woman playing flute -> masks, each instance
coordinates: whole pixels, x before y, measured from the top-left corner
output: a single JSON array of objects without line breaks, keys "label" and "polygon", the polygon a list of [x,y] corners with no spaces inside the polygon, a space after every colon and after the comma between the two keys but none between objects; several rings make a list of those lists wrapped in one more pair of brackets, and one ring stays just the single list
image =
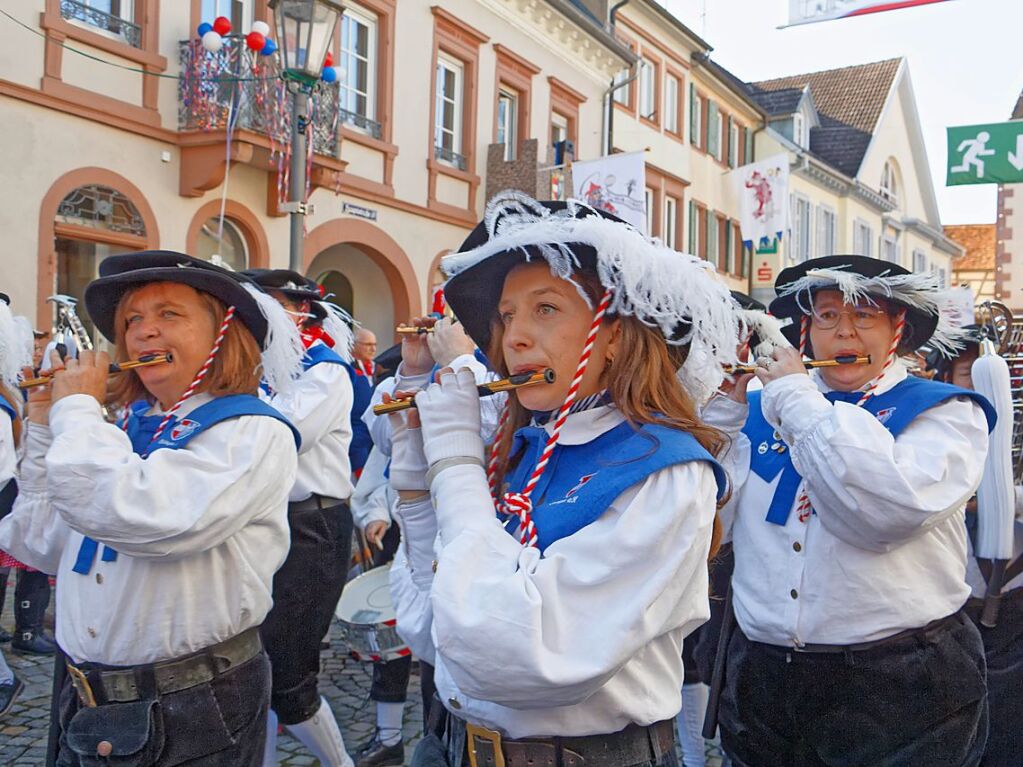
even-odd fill
[{"label": "woman playing flute", "polygon": [[721,364],[733,360],[738,327],[727,289],[715,280],[705,262],[668,250],[613,216],[578,202],[538,202],[513,192],[493,198],[483,221],[444,263],[448,304],[501,376],[552,367],[556,382],[509,391],[507,411],[489,454],[480,435],[480,399],[472,372],[448,369],[416,397],[418,409],[393,416],[391,479],[401,498],[398,510],[404,540],[391,574],[400,630],[414,647],[427,645],[435,660],[437,693],[448,713],[453,765],[462,743],[476,765],[497,756],[513,767],[535,763],[605,765],[675,765],[673,717],[680,707],[682,638],[708,617],[707,557],[713,546],[716,506],[726,484],[714,456],[724,445],[720,434],[697,421],[693,400],[675,372],[688,358],[695,364],[684,373],[721,377]]},{"label": "woman playing flute", "polygon": [[0,545],[31,565],[58,576],[56,638],[70,661],[60,707],[60,766],[129,762],[141,765],[259,765],[262,761],[270,682],[268,662],[257,629],[271,607],[271,578],[288,551],[287,499],[296,477],[296,433],[280,414],[256,396],[261,374],[281,391],[298,371],[303,350],[296,328],[279,305],[246,279],[184,254],[161,251],[110,256],[100,264],[100,277],[86,288],[84,300],[93,320],[124,361],[155,353],[170,353],[170,363],[134,369],[120,377],[111,393],[115,402],[129,405],[118,426],[104,422],[100,404],[108,400],[108,354],[82,351],[79,360],[53,358],[53,384],[32,390],[21,490],[13,513],[0,523]]},{"label": "woman playing flute", "polygon": [[[757,375],[765,388],[745,396],[750,376],[741,376],[729,396],[715,397],[703,415],[734,435],[731,474],[736,486],[725,517],[731,519],[735,569],[731,585],[737,626],[727,647],[720,712],[721,742],[737,767],[771,767],[784,764],[938,765],[956,767],[977,764],[987,733],[987,713],[983,652],[978,632],[961,610],[970,593],[965,580],[967,544],[963,507],[980,481],[993,414],[987,401],[972,391],[909,376],[898,357],[925,344],[948,350],[958,338],[944,308],[946,299],[933,274],[913,274],[890,262],[861,256],[826,256],[781,271],[771,314],[794,321],[784,330],[791,344],[758,359]],[[871,363],[804,369],[803,358],[871,357]]]}]

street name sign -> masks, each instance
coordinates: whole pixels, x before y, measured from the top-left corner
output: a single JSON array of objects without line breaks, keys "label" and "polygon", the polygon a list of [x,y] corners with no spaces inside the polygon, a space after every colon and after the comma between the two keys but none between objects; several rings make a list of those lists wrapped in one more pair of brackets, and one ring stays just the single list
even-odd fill
[{"label": "street name sign", "polygon": [[948,153],[946,185],[1023,183],[1023,119],[1002,123],[952,127],[947,128],[947,139]]}]

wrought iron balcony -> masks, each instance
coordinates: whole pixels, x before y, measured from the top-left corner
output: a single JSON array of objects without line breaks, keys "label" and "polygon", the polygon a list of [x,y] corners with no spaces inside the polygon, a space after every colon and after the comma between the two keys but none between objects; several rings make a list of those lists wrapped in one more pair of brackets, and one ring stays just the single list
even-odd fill
[{"label": "wrought iron balcony", "polygon": [[116,15],[107,13],[75,0],[61,0],[60,5],[61,16],[65,19],[79,21],[123,38],[130,45],[137,48],[141,47],[141,27]]},{"label": "wrought iron balcony", "polygon": [[[290,142],[291,98],[281,77],[277,57],[262,57],[248,50],[242,35],[228,35],[220,51],[213,53],[206,51],[198,39],[179,42],[179,58],[181,73],[179,84],[179,131],[242,129],[266,135],[276,144],[285,145]],[[321,82],[316,87],[312,99],[312,144],[314,153],[340,158],[339,130],[343,112],[339,107],[339,88],[337,84]]]},{"label": "wrought iron balcony", "polygon": [[460,170],[465,171],[467,167],[466,159],[463,155],[441,146],[435,145],[434,150],[434,159],[448,163]]},{"label": "wrought iron balcony", "polygon": [[350,111],[340,107],[340,116],[343,123],[349,125],[366,132],[374,138],[380,139],[382,134],[382,127],[380,123],[356,112]]}]

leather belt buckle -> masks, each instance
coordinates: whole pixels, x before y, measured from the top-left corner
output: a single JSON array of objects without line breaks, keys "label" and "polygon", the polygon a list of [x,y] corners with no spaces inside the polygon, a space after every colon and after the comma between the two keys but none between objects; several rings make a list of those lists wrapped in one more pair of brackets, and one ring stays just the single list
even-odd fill
[{"label": "leather belt buckle", "polygon": [[[505,767],[505,759],[502,749],[501,736],[498,732],[466,722],[466,728],[469,762],[471,767]],[[479,753],[477,751],[477,744],[480,740]]]},{"label": "leather belt buckle", "polygon": [[89,708],[97,707],[97,700],[85,673],[68,662],[66,666],[73,686],[82,705]]}]

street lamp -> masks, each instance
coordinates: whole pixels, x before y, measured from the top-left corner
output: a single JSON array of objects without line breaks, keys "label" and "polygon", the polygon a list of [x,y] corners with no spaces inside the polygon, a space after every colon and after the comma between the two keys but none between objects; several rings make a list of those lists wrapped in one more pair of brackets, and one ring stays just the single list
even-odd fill
[{"label": "street lamp", "polygon": [[277,29],[277,41],[283,70],[282,74],[292,94],[292,125],[289,200],[281,209],[290,214],[290,249],[289,268],[304,274],[303,259],[304,217],[312,208],[303,202],[306,180],[307,133],[310,119],[309,108],[312,89],[320,78],[325,58],[333,39],[335,28],[343,10],[341,5],[330,0],[270,0],[269,7],[273,10]]}]

